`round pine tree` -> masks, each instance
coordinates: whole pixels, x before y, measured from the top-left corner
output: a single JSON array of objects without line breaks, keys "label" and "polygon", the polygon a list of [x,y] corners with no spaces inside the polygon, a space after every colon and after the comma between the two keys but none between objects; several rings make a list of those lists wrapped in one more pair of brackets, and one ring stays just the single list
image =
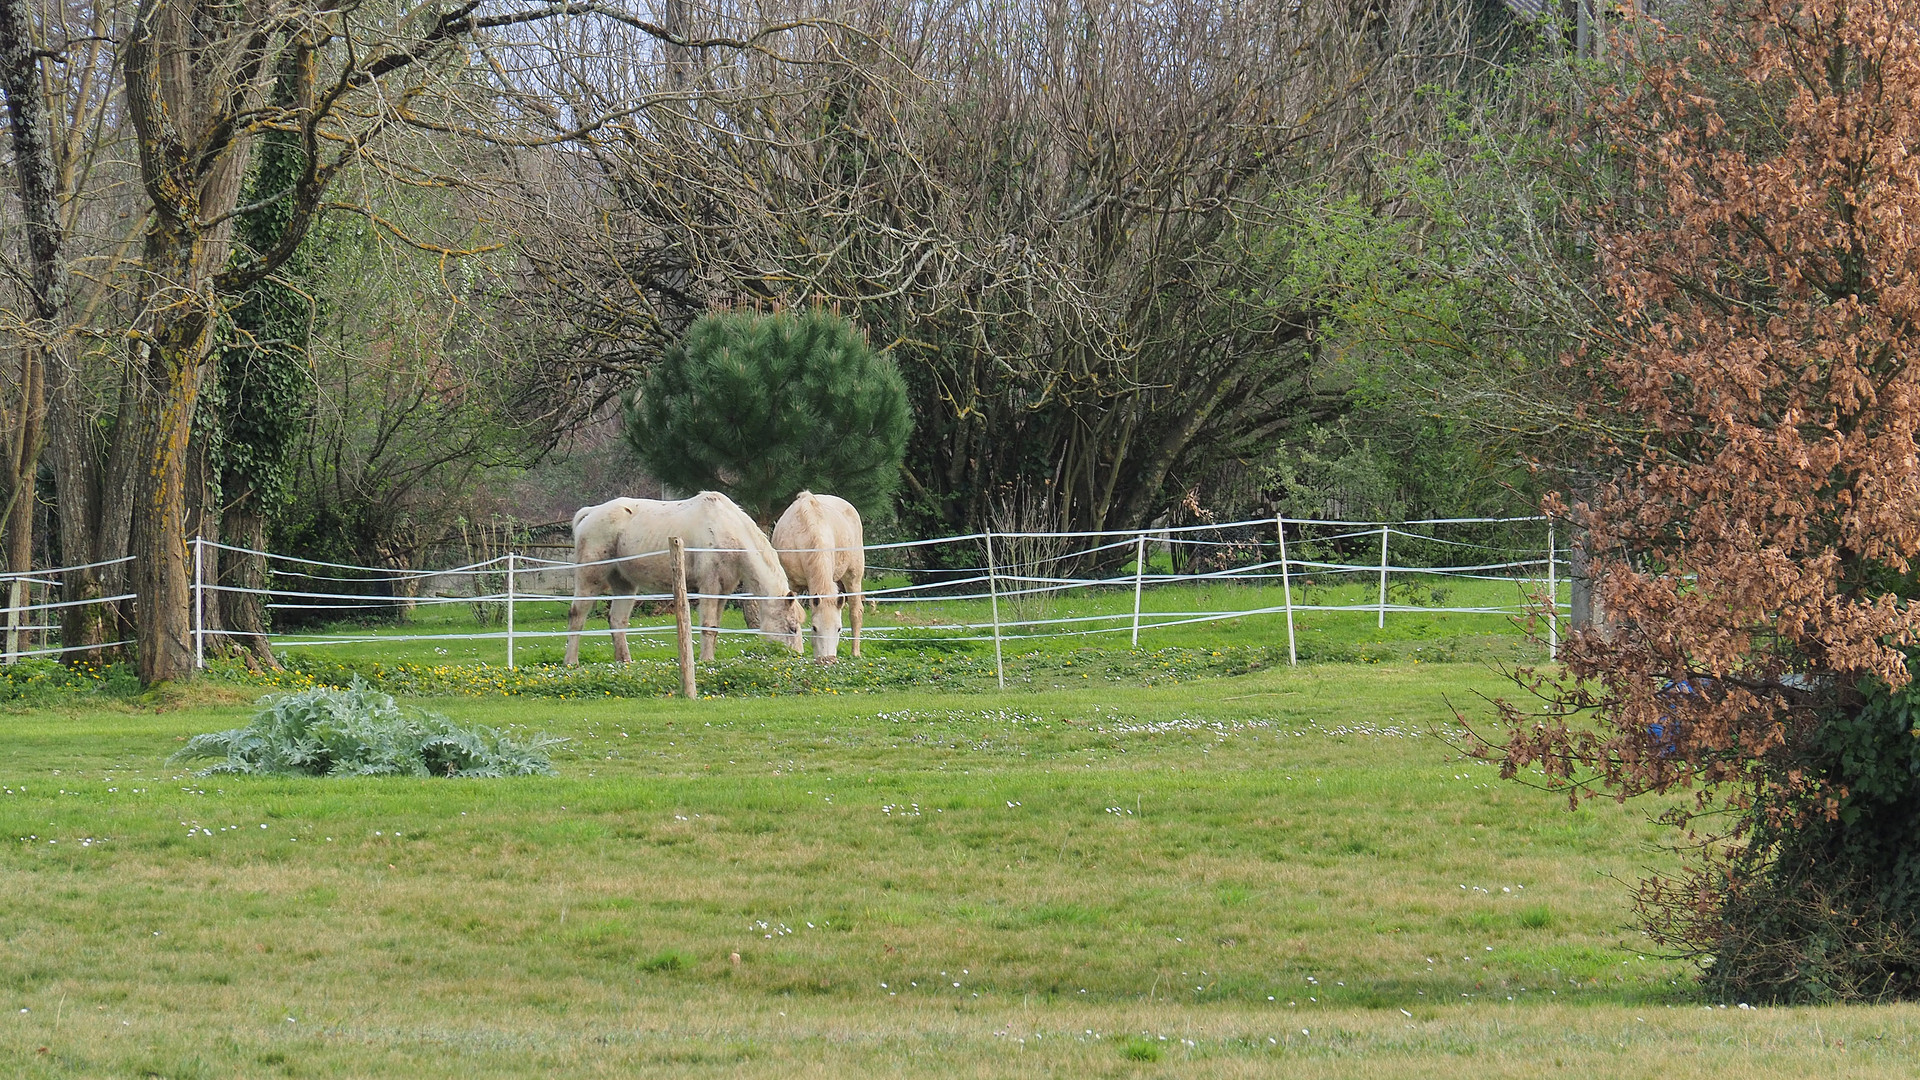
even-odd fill
[{"label": "round pine tree", "polygon": [[912,422],[905,385],[891,359],[873,352],[859,329],[837,314],[818,309],[801,312],[718,312],[701,317],[635,387],[626,412],[626,435],[645,465],[663,484],[687,493],[709,488],[726,492],[765,527],[798,491],[809,489],[846,498],[868,517],[884,513],[896,488]]}]

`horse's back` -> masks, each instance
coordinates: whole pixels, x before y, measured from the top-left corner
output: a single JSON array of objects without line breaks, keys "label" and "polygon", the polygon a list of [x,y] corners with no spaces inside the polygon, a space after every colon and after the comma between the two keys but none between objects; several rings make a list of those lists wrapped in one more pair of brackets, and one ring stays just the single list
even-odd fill
[{"label": "horse's back", "polygon": [[775,526],[773,542],[791,577],[798,571],[809,580],[823,570],[831,579],[842,580],[851,572],[864,571],[863,530],[858,511],[845,500],[835,496],[801,491]]},{"label": "horse's back", "polygon": [[572,530],[576,562],[593,562],[615,557],[622,537],[631,521],[648,500],[617,498],[603,503],[580,508],[572,518]]}]

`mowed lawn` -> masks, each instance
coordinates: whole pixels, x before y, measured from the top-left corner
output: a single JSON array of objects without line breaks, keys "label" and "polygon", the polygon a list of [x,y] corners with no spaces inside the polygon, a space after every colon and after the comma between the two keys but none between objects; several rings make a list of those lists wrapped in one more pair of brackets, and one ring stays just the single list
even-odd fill
[{"label": "mowed lawn", "polygon": [[1683,966],[1656,958],[1629,924],[1627,886],[1645,867],[1667,865],[1645,806],[1567,805],[1460,758],[1447,699],[1467,707],[1502,683],[1479,664],[1317,665],[1157,687],[681,700],[460,699],[426,703],[456,717],[568,736],[556,778],[511,781],[201,779],[163,760],[189,734],[242,723],[244,705],[141,712],[130,706],[0,716],[0,1053],[9,1076],[836,1076],[1910,1076],[1920,1054],[1920,1009],[1751,1009],[1699,999]]}]

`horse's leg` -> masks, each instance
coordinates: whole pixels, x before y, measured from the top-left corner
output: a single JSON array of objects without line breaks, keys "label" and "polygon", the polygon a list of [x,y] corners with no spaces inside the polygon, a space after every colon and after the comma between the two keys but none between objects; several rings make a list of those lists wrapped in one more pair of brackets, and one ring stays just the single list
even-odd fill
[{"label": "horse's leg", "polygon": [[[568,628],[569,634],[565,660],[567,666],[577,666],[579,659],[581,635],[597,596],[606,591],[604,576],[597,567],[576,570],[575,593],[568,613]],[[580,552],[576,549],[575,558],[579,560]]]},{"label": "horse's leg", "polygon": [[568,667],[575,666],[579,663],[580,642],[586,619],[594,603],[593,596],[583,596],[577,592],[570,606],[568,617],[568,627],[569,635],[566,649],[565,662]]},{"label": "horse's leg", "polygon": [[718,636],[718,630],[725,602],[724,597],[716,594],[710,594],[702,597],[699,608],[702,631],[700,653],[699,659],[703,662],[710,662],[714,660]]},{"label": "horse's leg", "polygon": [[625,663],[630,661],[630,651],[626,633],[636,601],[629,597],[610,601],[609,621],[613,639],[616,662]]},{"label": "horse's leg", "polygon": [[852,582],[851,597],[851,622],[852,638],[851,655],[855,658],[861,657],[861,636],[862,632],[864,595],[862,582],[857,578]]}]

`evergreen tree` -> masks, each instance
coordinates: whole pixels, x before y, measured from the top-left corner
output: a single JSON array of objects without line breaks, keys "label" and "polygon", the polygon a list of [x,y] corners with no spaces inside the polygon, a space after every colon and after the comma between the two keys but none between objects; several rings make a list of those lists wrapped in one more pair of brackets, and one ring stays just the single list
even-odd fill
[{"label": "evergreen tree", "polygon": [[766,526],[797,491],[808,489],[844,497],[869,518],[889,511],[913,421],[904,382],[891,359],[873,352],[861,331],[839,315],[817,309],[805,312],[721,312],[701,317],[635,388],[626,415],[627,436],[649,470],[666,485],[687,493],[709,488],[725,491]]}]

